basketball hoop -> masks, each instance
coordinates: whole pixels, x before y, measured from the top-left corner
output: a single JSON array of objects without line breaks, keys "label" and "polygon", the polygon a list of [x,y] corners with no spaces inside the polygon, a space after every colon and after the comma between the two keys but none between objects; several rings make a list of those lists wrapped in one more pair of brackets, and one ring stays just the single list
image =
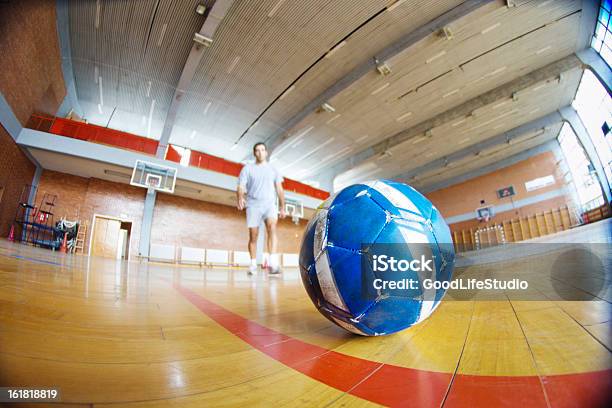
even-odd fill
[{"label": "basketball hoop", "polygon": [[301,200],[287,197],[285,204],[285,213],[289,216],[291,216],[292,222],[297,225],[299,225],[300,219],[304,216],[303,204]]},{"label": "basketball hoop", "polygon": [[158,175],[151,174],[147,174],[145,184],[150,188],[159,189],[161,185],[162,179],[162,177]]},{"label": "basketball hoop", "polygon": [[131,185],[168,193],[173,193],[175,188],[177,169],[175,168],[140,160],[136,160],[132,175],[130,182]]},{"label": "basketball hoop", "polygon": [[493,207],[491,206],[482,206],[476,209],[476,217],[478,221],[483,222],[489,222],[492,217],[493,217],[494,213]]}]

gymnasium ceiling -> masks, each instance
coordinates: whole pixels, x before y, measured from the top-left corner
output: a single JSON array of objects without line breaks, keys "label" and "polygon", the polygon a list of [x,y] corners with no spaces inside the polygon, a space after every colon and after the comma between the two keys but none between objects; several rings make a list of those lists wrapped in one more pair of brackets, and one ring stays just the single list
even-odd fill
[{"label": "gymnasium ceiling", "polygon": [[[327,100],[336,111],[303,110],[309,103],[358,67],[369,62],[384,49],[440,17],[454,13],[464,2],[457,0],[358,0],[234,0],[205,53],[181,102],[170,142],[237,161],[247,158],[254,141],[283,139],[273,158],[285,175],[303,181],[315,180],[337,167],[342,184],[370,177],[398,177],[422,165],[477,144],[570,104],[580,82],[582,67],[571,55],[587,46],[592,22],[583,20],[583,0],[534,0],[510,1],[516,6],[506,7],[506,1],[478,1],[474,11],[446,23],[447,35],[437,29],[385,61],[392,73],[383,77],[373,68]],[[159,139],[173,94],[193,43],[193,34],[199,30],[206,18],[195,13],[197,3],[212,7],[213,0],[69,0],[69,20],[72,62],[78,99],[86,119],[97,124]],[[410,183],[423,187],[526,149],[556,137],[560,126],[552,126],[500,147],[427,174],[410,177]],[[385,146],[383,155],[363,156],[367,148]],[[478,97],[490,93],[489,97],[479,102]]]}]

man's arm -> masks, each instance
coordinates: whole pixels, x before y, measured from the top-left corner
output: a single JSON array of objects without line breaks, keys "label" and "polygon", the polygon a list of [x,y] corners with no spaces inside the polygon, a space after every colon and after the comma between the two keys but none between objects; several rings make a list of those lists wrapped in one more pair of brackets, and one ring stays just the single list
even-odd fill
[{"label": "man's arm", "polygon": [[277,181],[275,184],[278,197],[279,201],[279,214],[280,218],[285,218],[286,214],[285,213],[285,201],[284,190],[282,185],[282,181]]},{"label": "man's arm", "polygon": [[243,210],[245,207],[246,202],[245,197],[245,193],[246,195],[245,189],[242,185],[238,185],[236,193],[237,199],[237,206],[238,210]]},{"label": "man's arm", "polygon": [[246,194],[247,174],[246,166],[241,169],[238,179],[238,184],[236,193],[237,201],[237,206],[238,210],[243,210],[246,205],[246,197],[245,199]]}]

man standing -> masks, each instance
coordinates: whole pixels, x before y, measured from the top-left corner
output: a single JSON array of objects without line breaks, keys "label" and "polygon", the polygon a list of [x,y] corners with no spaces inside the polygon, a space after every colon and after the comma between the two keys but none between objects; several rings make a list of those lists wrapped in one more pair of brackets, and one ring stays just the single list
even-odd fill
[{"label": "man standing", "polygon": [[246,207],[247,224],[249,231],[249,240],[248,245],[251,261],[248,273],[253,274],[257,272],[256,250],[259,227],[264,220],[267,234],[267,245],[270,256],[269,261],[270,273],[276,274],[280,272],[277,250],[277,237],[276,230],[277,216],[276,197],[278,197],[280,208],[279,214],[281,218],[285,218],[285,202],[282,184],[283,179],[279,172],[267,161],[267,151],[265,143],[259,142],[253,146],[253,152],[256,159],[255,163],[246,164],[240,172],[237,190],[237,209],[242,210]]}]

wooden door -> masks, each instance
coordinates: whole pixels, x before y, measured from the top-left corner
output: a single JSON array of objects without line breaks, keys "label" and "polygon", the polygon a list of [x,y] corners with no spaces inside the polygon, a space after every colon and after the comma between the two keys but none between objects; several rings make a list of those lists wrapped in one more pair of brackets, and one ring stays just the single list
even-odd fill
[{"label": "wooden door", "polygon": [[92,241],[92,255],[112,258],[116,258],[117,252],[119,245],[119,236],[121,221],[99,217],[96,217]]}]

